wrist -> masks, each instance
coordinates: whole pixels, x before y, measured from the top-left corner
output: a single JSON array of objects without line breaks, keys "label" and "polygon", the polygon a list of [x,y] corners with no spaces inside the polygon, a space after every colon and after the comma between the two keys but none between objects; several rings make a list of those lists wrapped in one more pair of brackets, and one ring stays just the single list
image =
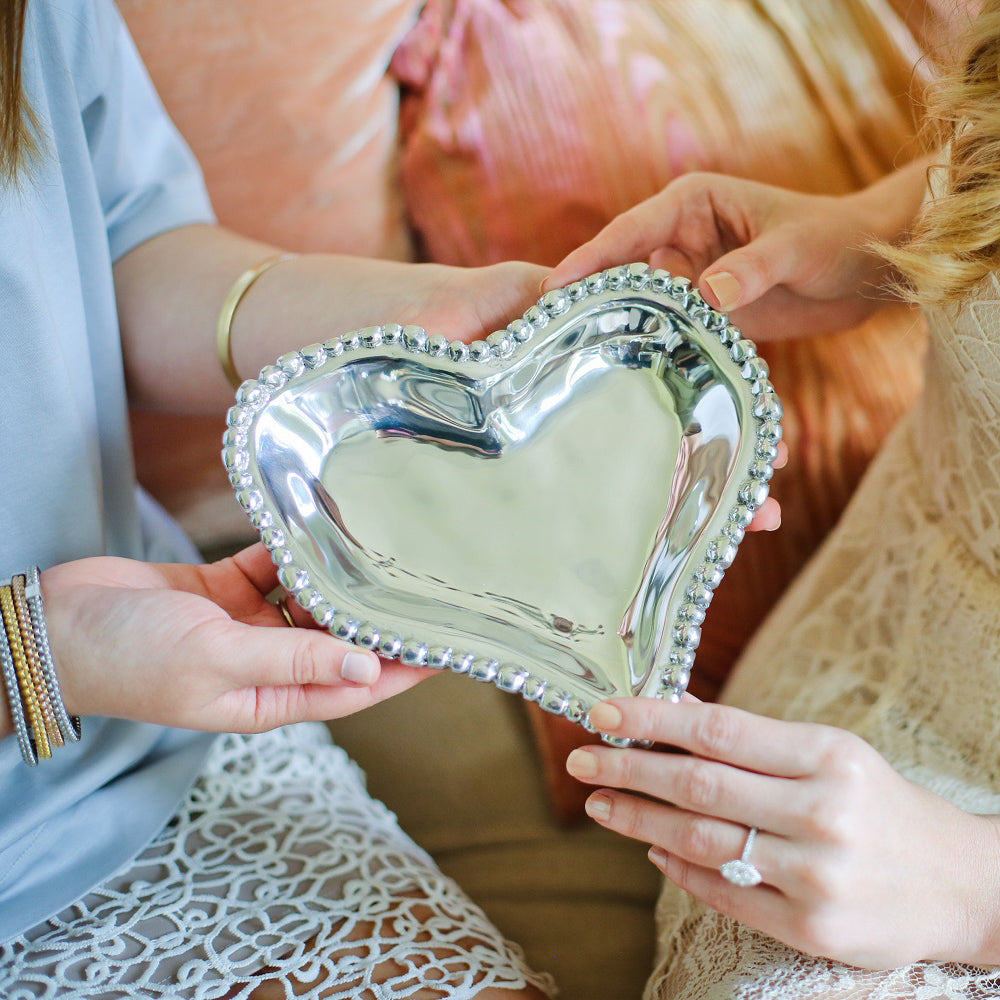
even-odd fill
[{"label": "wrist", "polygon": [[69,714],[76,717],[108,714],[88,695],[87,686],[78,675],[77,663],[80,651],[88,646],[86,618],[80,614],[77,592],[73,585],[72,569],[77,564],[71,562],[48,568],[40,574],[40,584],[45,606],[50,649],[60,686],[62,699]]},{"label": "wrist", "polygon": [[5,738],[14,734],[14,727],[12,718],[7,704],[5,699],[0,698],[0,741]]},{"label": "wrist", "polygon": [[970,900],[967,909],[968,918],[964,940],[959,942],[959,953],[954,957],[960,961],[979,966],[1000,966],[1000,816],[972,815],[973,836],[967,845],[954,845],[956,850],[968,851],[967,857],[971,859]]},{"label": "wrist", "polygon": [[216,325],[216,354],[222,370],[233,390],[238,389],[243,380],[237,372],[233,355],[232,340],[232,329],[236,311],[251,286],[265,273],[280,263],[296,258],[299,254],[291,253],[279,253],[270,255],[238,276],[231,288],[221,308]]},{"label": "wrist", "polygon": [[842,201],[860,222],[859,230],[868,236],[891,245],[898,244],[908,235],[924,201],[927,188],[927,170],[937,157],[928,155],[915,160],[891,174],[858,191],[843,196]]}]

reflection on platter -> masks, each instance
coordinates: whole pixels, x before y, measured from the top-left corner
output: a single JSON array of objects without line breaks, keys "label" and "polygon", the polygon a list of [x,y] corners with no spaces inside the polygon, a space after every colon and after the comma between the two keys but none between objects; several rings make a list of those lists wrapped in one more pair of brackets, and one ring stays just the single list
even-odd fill
[{"label": "reflection on platter", "polygon": [[614,268],[549,294],[508,327],[468,346],[412,327],[374,326],[285,356],[241,387],[230,415],[223,455],[237,496],[275,558],[283,586],[331,633],[406,663],[453,670],[516,692],[589,728],[589,708],[615,694],[678,698],[687,686],[705,612],[756,508],[765,500],[780,434],[781,405],[752,344],[684,280],[638,264]]}]

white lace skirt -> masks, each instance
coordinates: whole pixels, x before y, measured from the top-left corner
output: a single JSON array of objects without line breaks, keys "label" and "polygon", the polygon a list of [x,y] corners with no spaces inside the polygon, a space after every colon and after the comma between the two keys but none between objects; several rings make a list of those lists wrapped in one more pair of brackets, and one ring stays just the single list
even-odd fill
[{"label": "white lace skirt", "polygon": [[[832,535],[756,634],[723,693],[722,700],[765,716],[814,722],[851,730],[871,744],[905,777],[973,814],[1000,815],[1000,580],[978,560],[992,548],[955,530],[955,520],[930,514],[917,458],[928,445],[914,434],[912,413],[884,446]],[[955,963],[919,962],[893,970],[867,971],[803,954],[711,910],[668,882],[659,902],[660,955],[646,1000],[999,1000],[1000,971]],[[985,410],[983,393],[968,389],[969,404]],[[990,493],[981,489],[983,518],[990,509]],[[979,489],[971,474],[969,490]]]},{"label": "white lace skirt", "polygon": [[504,940],[479,908],[400,829],[392,813],[366,793],[362,772],[330,740],[324,725],[304,724],[257,736],[220,736],[187,800],[153,843],[107,882],[52,919],[0,947],[0,996],[5,1000],[144,997],[245,999],[261,981],[281,982],[287,997],[340,1000],[404,998],[429,987],[442,998],[466,1000],[488,987],[515,989],[531,983],[550,995],[556,991],[550,979],[527,970],[521,950]]}]

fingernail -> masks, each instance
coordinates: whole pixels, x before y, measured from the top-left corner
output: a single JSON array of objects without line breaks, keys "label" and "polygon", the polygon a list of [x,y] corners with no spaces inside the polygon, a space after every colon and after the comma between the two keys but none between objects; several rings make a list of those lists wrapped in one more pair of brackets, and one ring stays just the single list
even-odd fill
[{"label": "fingernail", "polygon": [[650,861],[658,868],[662,870],[665,866],[668,860],[668,854],[661,848],[654,845],[649,850],[647,855]]},{"label": "fingernail", "polygon": [[598,763],[596,755],[590,751],[582,748],[576,748],[567,756],[566,769],[572,775],[582,778],[594,777],[598,771]]},{"label": "fingernail", "polygon": [[590,712],[590,721],[596,729],[606,732],[617,729],[622,723],[622,713],[616,706],[606,703],[600,703],[592,708]]},{"label": "fingernail", "polygon": [[538,288],[539,294],[545,293],[546,289],[546,285],[549,279],[547,278],[542,280],[539,284]]},{"label": "fingernail", "polygon": [[380,672],[377,660],[360,652],[350,652],[345,655],[341,669],[342,678],[353,683],[364,685],[369,685],[375,682]]},{"label": "fingernail", "polygon": [[705,277],[705,281],[717,299],[721,310],[727,311],[735,307],[739,300],[741,289],[740,283],[730,272],[720,272]]},{"label": "fingernail", "polygon": [[600,793],[589,796],[585,804],[585,810],[590,817],[600,821],[606,821],[610,818],[611,812],[611,802],[609,798]]},{"label": "fingernail", "polygon": [[781,516],[779,512],[776,522],[770,529],[771,531],[775,531],[779,529],[781,525]]}]

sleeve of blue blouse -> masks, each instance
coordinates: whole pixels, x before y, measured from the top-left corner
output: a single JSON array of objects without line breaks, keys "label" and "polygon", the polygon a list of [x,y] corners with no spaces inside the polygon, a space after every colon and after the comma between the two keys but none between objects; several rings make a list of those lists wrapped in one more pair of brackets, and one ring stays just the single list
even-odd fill
[{"label": "sleeve of blue blouse", "polygon": [[95,27],[101,49],[106,46],[108,57],[104,64],[101,88],[81,111],[106,222],[112,259],[117,260],[131,249],[159,233],[186,224],[216,221],[199,165],[164,108],[124,22],[110,0],[96,0]]}]

